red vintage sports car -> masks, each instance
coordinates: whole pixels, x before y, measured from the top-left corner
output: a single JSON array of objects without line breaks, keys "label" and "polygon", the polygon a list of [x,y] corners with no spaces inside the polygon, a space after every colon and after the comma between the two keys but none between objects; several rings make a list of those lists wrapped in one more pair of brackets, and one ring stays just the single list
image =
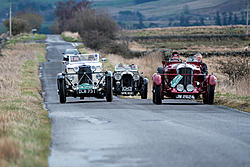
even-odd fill
[{"label": "red vintage sports car", "polygon": [[157,73],[153,74],[153,103],[158,104],[162,104],[162,100],[166,97],[170,98],[193,99],[197,99],[202,95],[204,105],[205,104],[214,104],[214,94],[216,82],[216,78],[213,74],[209,75],[207,73],[203,73],[201,63],[194,58],[189,58],[186,62],[182,62],[182,60],[174,58],[167,61],[162,61],[163,67],[158,67]]}]

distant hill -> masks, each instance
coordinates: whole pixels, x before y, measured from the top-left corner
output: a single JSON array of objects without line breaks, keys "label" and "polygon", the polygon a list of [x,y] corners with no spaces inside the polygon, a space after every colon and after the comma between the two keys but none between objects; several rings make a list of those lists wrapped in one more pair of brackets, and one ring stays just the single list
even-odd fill
[{"label": "distant hill", "polygon": [[[105,8],[122,27],[129,28],[161,27],[168,26],[176,26],[201,25],[210,25],[216,23],[216,19],[220,19],[221,24],[229,24],[235,23],[232,21],[238,21],[238,24],[244,23],[245,16],[244,12],[246,7],[246,0],[93,0],[93,7],[100,8]],[[46,27],[54,20],[53,13],[55,8],[55,4],[60,0],[13,0],[13,11],[15,12],[26,9],[33,10],[42,14],[45,18],[46,22],[43,30],[47,30]],[[1,0],[0,12],[0,16],[2,20],[8,16],[9,0]],[[219,17],[216,18],[216,13],[219,12]],[[227,22],[224,20],[229,20]]]}]

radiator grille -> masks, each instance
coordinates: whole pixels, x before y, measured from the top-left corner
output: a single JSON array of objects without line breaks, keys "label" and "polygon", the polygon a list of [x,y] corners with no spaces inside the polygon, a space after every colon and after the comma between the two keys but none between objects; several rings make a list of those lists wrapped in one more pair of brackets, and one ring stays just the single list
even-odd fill
[{"label": "radiator grille", "polygon": [[[92,83],[92,74],[91,67],[86,65],[81,66],[79,67],[78,78],[80,82],[80,84],[85,83],[93,84]],[[87,74],[84,74],[85,73]]]},{"label": "radiator grille", "polygon": [[[178,71],[180,75],[184,74],[182,79],[179,83],[184,85],[185,88],[188,84],[192,84],[193,76],[192,77],[193,73],[193,70],[190,68],[180,68]],[[186,75],[187,74],[189,75]]]},{"label": "radiator grille", "polygon": [[133,84],[133,77],[129,74],[124,74],[122,77],[122,86],[127,87],[131,87]]}]

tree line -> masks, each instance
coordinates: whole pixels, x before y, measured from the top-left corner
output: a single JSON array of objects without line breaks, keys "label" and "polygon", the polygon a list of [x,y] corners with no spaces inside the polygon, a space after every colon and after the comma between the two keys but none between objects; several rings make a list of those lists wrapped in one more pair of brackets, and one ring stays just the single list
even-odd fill
[{"label": "tree line", "polygon": [[62,1],[57,3],[55,11],[55,21],[50,29],[55,33],[61,33],[65,31],[78,32],[85,46],[97,50],[103,50],[104,52],[113,53],[128,54],[129,50],[127,46],[122,43],[115,42],[116,36],[120,29],[114,20],[104,11],[100,9],[98,11],[94,8],[93,4],[89,1],[83,1],[77,2],[74,0],[67,0],[66,2]]},{"label": "tree line", "polygon": [[[32,29],[37,29],[38,32],[40,29],[44,20],[44,18],[39,14],[34,12],[26,11],[23,11],[16,13],[14,17],[12,19],[12,34],[15,35],[26,32],[29,33],[30,33]],[[6,19],[4,22],[5,28],[6,26],[9,30],[9,19]]]}]

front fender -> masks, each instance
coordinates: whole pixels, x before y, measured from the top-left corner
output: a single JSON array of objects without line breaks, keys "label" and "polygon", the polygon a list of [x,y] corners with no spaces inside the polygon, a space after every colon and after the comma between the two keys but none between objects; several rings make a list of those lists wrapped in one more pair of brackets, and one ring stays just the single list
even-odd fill
[{"label": "front fender", "polygon": [[216,85],[217,79],[214,75],[210,75],[209,78],[209,84],[213,86],[215,86]]},{"label": "front fender", "polygon": [[106,77],[112,77],[112,72],[110,71],[106,71],[105,74]]},{"label": "front fender", "polygon": [[161,85],[162,79],[161,80],[161,75],[160,75],[156,73],[154,74],[153,75],[152,80],[153,78],[153,83],[156,85]]},{"label": "front fender", "polygon": [[58,73],[57,76],[57,80],[64,79],[65,79],[65,77],[62,73]]}]

